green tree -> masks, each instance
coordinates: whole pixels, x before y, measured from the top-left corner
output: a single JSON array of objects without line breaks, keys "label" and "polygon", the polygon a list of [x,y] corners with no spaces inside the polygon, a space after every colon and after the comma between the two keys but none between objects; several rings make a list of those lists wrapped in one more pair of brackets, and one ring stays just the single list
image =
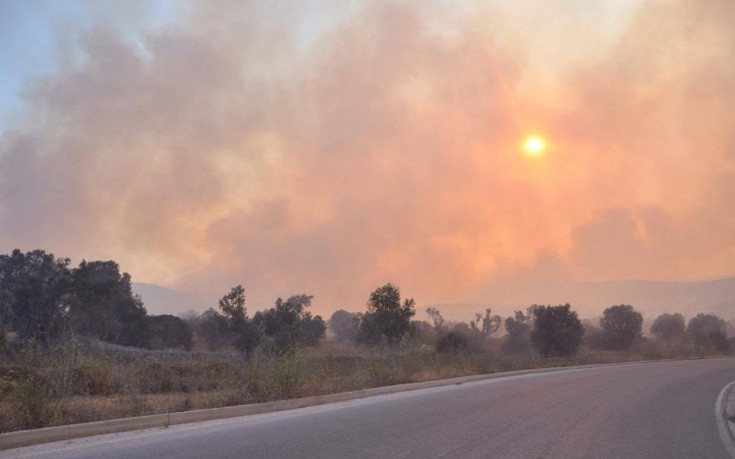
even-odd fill
[{"label": "green tree", "polygon": [[456,331],[451,331],[441,335],[437,341],[436,348],[436,352],[443,354],[451,354],[453,355],[469,353],[469,342],[466,336]]},{"label": "green tree", "polygon": [[689,320],[687,327],[687,332],[690,336],[695,344],[700,347],[709,347],[724,352],[730,347],[726,337],[726,324],[724,320],[713,314],[708,314],[700,313]]},{"label": "green tree", "polygon": [[530,350],[531,314],[527,315],[520,311],[516,311],[513,316],[506,318],[505,323],[506,336],[502,346],[503,351],[508,352],[522,352]]},{"label": "green tree", "polygon": [[174,349],[181,348],[187,351],[191,351],[193,344],[193,333],[191,328],[186,321],[176,316],[164,314],[160,315],[147,316],[147,320],[150,333],[148,347],[152,349]]},{"label": "green tree", "polygon": [[308,309],[314,296],[303,294],[290,296],[285,302],[281,297],[277,299],[273,308],[256,313],[254,321],[272,341],[276,351],[280,353],[286,353],[300,346],[317,344],[325,336],[326,325],[320,315],[312,316]]},{"label": "green tree", "polygon": [[334,336],[334,340],[346,344],[354,344],[357,338],[358,334],[359,315],[340,309],[333,313],[328,322],[328,326]]},{"label": "green tree", "polygon": [[585,330],[575,311],[571,311],[571,307],[569,304],[553,306],[543,306],[534,305],[531,309],[534,320],[534,328],[531,332],[531,342],[540,354],[545,357],[562,357],[575,354],[580,344]]},{"label": "green tree", "polygon": [[203,340],[210,351],[215,351],[224,347],[227,343],[229,339],[229,329],[227,319],[221,314],[212,308],[210,308],[199,316],[198,324],[195,330],[198,336]]},{"label": "green tree", "polygon": [[77,333],[120,344],[134,346],[144,346],[148,343],[149,334],[145,308],[139,296],[133,294],[131,276],[127,273],[120,273],[118,264],[113,261],[82,261],[79,266],[72,271],[72,280],[69,303],[69,316],[71,324]]},{"label": "green tree", "polygon": [[219,307],[227,321],[229,330],[234,342],[236,348],[247,357],[251,355],[260,342],[261,336],[260,331],[248,317],[246,312],[245,303],[245,294],[242,285],[238,285],[232,288],[230,292],[222,297],[219,301]]},{"label": "green tree", "polygon": [[118,264],[112,261],[83,262],[76,268],[70,271],[68,258],[58,259],[42,250],[37,250],[24,254],[16,249],[9,255],[0,255],[0,321],[19,334],[23,339],[36,338],[40,343],[48,344],[50,339],[62,331],[70,328],[81,334],[125,345],[142,345],[147,341],[146,311],[140,298],[132,293],[130,276],[126,273],[120,274]]},{"label": "green tree", "polygon": [[615,305],[604,310],[600,323],[605,335],[605,341],[610,349],[624,350],[628,349],[636,338],[641,336],[643,316],[630,305]]},{"label": "green tree", "polygon": [[653,335],[664,341],[669,345],[676,340],[680,341],[684,339],[686,331],[686,323],[683,315],[678,313],[672,314],[666,313],[658,316],[653,323],[650,330]]},{"label": "green tree", "polygon": [[301,323],[301,336],[300,343],[306,346],[315,346],[325,337],[326,333],[327,325],[320,315],[313,316],[310,312],[307,312]]},{"label": "green tree", "polygon": [[71,275],[68,268],[69,260],[65,258],[55,259],[54,255],[41,250],[35,250],[24,254],[16,248],[10,255],[0,255],[0,323],[6,324],[23,339],[35,338],[45,344],[64,329],[69,297],[68,293],[71,280]]},{"label": "green tree", "polygon": [[364,341],[374,343],[384,338],[391,347],[397,344],[409,330],[411,319],[415,314],[415,301],[410,298],[401,303],[399,288],[389,283],[372,292],[367,303],[368,311],[361,316],[360,333]]}]

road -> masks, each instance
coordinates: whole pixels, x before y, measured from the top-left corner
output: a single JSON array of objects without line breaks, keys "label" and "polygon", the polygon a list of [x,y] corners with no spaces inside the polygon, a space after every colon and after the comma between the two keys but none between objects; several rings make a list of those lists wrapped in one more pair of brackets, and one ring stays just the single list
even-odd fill
[{"label": "road", "polygon": [[598,458],[729,458],[718,433],[714,409],[719,390],[735,378],[735,358],[646,363],[566,370],[556,372],[515,376],[374,397],[289,411],[88,438],[0,452],[0,457],[113,458],[203,458],[489,458],[579,457]]}]

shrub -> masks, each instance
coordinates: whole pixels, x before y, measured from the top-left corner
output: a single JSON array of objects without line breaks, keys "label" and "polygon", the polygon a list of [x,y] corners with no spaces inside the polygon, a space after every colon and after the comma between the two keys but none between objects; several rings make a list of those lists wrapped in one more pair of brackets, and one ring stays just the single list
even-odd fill
[{"label": "shrub", "polygon": [[467,353],[469,350],[469,343],[467,337],[464,335],[454,331],[450,331],[440,336],[437,342],[436,349],[437,352],[443,354],[455,354]]}]

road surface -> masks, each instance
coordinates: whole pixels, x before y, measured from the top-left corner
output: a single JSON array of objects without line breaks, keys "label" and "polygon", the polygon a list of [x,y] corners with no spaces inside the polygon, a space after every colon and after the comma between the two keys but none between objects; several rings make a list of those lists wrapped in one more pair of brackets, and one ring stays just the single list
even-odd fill
[{"label": "road surface", "polygon": [[718,394],[725,385],[735,379],[735,358],[647,363],[577,369],[509,377],[380,396],[296,410],[80,439],[0,452],[0,457],[109,458],[388,458],[524,458],[545,457],[568,458],[728,458],[728,453],[719,437],[714,408]]}]

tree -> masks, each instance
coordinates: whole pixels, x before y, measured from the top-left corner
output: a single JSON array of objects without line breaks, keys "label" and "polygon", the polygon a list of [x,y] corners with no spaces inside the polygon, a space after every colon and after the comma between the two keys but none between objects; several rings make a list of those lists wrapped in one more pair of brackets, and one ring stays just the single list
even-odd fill
[{"label": "tree", "polygon": [[150,333],[148,347],[152,349],[162,349],[181,348],[187,351],[191,351],[193,344],[193,333],[188,323],[184,320],[178,317],[164,314],[164,315],[147,316],[147,320]]},{"label": "tree", "polygon": [[443,317],[438,309],[434,307],[428,307],[425,311],[429,317],[432,322],[433,328],[434,326],[434,331],[438,334],[442,332],[444,328],[445,321]]},{"label": "tree", "polygon": [[71,275],[68,267],[69,259],[63,258],[58,259],[42,250],[35,250],[24,254],[16,248],[10,255],[0,255],[0,322],[7,325],[23,339],[35,338],[46,343],[63,330],[68,306],[68,293],[71,280]]},{"label": "tree", "polygon": [[410,298],[401,303],[399,288],[390,283],[388,283],[372,292],[367,303],[368,311],[361,316],[360,333],[364,341],[374,343],[384,338],[391,347],[397,344],[409,330],[411,318],[415,315],[414,300]]},{"label": "tree", "polygon": [[340,309],[333,313],[328,322],[329,329],[330,329],[334,336],[334,340],[346,344],[354,344],[357,338],[358,333],[359,315]]},{"label": "tree", "polygon": [[46,344],[63,330],[72,329],[78,333],[125,345],[143,345],[147,342],[146,311],[140,298],[132,293],[130,274],[120,272],[117,264],[113,261],[84,261],[76,268],[70,271],[68,258],[58,259],[42,250],[37,250],[24,254],[16,248],[10,255],[0,255],[0,322],[7,324],[24,339],[35,338]]},{"label": "tree", "polygon": [[534,318],[534,328],[531,332],[531,340],[534,346],[543,357],[562,357],[572,355],[576,352],[580,344],[584,330],[576,312],[571,310],[569,304],[553,306],[544,306],[534,305],[531,310]]},{"label": "tree", "polygon": [[641,336],[642,324],[643,320],[642,315],[629,305],[615,305],[604,310],[600,325],[604,331],[607,344],[612,349],[623,350],[628,349],[635,339]]},{"label": "tree", "polygon": [[148,321],[146,321],[146,311],[140,298],[132,293],[132,282],[129,274],[120,272],[118,264],[113,261],[82,261],[79,266],[72,271],[72,280],[68,314],[72,326],[77,333],[107,341],[125,345],[142,346],[148,342]]},{"label": "tree", "polygon": [[527,315],[520,311],[516,311],[514,315],[505,319],[505,328],[507,335],[502,347],[503,351],[508,352],[519,352],[528,351],[530,346],[531,314]]},{"label": "tree", "polygon": [[229,331],[233,339],[236,348],[246,357],[250,356],[260,342],[260,334],[259,330],[252,321],[248,319],[245,306],[245,294],[242,285],[238,285],[232,288],[230,292],[222,297],[219,301],[219,307],[228,324]]},{"label": "tree", "polygon": [[502,322],[502,318],[498,315],[492,315],[492,309],[487,308],[484,315],[479,313],[475,314],[475,320],[470,321],[470,327],[477,333],[486,338],[498,330]]},{"label": "tree", "polygon": [[305,346],[316,346],[325,337],[327,325],[320,315],[312,316],[311,313],[307,311],[302,318],[300,326],[300,338],[299,343]]},{"label": "tree", "polygon": [[326,325],[320,315],[312,316],[308,309],[314,296],[303,294],[298,294],[290,297],[285,301],[280,298],[277,299],[273,308],[256,313],[254,321],[272,341],[276,351],[280,353],[286,353],[302,345],[315,345],[325,336]]},{"label": "tree", "polygon": [[685,337],[686,325],[683,315],[678,313],[672,314],[666,313],[658,316],[654,321],[650,329],[651,333],[667,343],[669,346],[673,340],[681,340]]},{"label": "tree", "polygon": [[700,313],[688,321],[687,332],[691,337],[695,345],[702,347],[710,347],[722,352],[726,351],[729,347],[726,336],[726,325],[724,320],[713,314],[706,314]]},{"label": "tree", "polygon": [[238,325],[247,319],[245,304],[245,296],[244,289],[240,284],[231,289],[231,291],[225,295],[219,300],[218,305],[223,314],[231,324]]},{"label": "tree", "polygon": [[203,339],[207,347],[211,351],[215,351],[220,349],[225,346],[229,338],[229,328],[227,318],[215,310],[211,308],[201,314],[197,330],[197,334]]},{"label": "tree", "polygon": [[436,348],[436,352],[443,354],[452,354],[454,355],[467,353],[469,350],[469,342],[466,336],[456,331],[451,331],[441,335],[437,341]]}]

